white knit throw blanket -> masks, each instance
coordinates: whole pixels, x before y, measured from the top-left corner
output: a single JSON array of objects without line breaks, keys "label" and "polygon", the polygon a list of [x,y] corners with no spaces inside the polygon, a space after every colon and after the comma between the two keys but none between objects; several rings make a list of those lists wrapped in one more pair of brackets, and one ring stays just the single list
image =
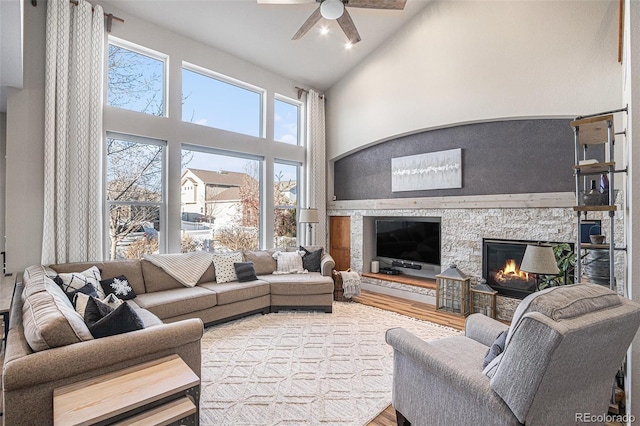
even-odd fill
[{"label": "white knit throw blanket", "polygon": [[207,269],[212,264],[213,256],[205,252],[188,252],[190,253],[170,254],[153,254],[155,255],[144,254],[143,258],[149,261],[155,265],[161,268],[168,274],[187,287],[194,287]]},{"label": "white knit throw blanket", "polygon": [[345,298],[349,298],[360,295],[360,285],[361,281],[360,276],[358,272],[344,271],[339,271],[342,277],[343,291],[343,295]]}]

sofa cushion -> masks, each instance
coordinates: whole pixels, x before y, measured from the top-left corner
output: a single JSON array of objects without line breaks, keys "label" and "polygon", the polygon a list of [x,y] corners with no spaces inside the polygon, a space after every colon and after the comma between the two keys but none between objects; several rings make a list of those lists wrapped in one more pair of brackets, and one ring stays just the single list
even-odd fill
[{"label": "sofa cushion", "polygon": [[[147,292],[152,292],[185,287],[178,281],[169,275],[161,268],[148,261],[143,259],[140,263],[144,278],[144,287]],[[212,262],[197,283],[215,281],[215,270]],[[135,287],[134,288],[137,294],[140,294]]]},{"label": "sofa cushion", "polygon": [[233,282],[220,284],[216,283],[210,283],[200,284],[200,286],[215,292],[217,296],[217,305],[224,305],[267,295],[270,293],[270,284],[262,280],[255,280],[241,283],[239,282]]},{"label": "sofa cushion", "polygon": [[40,351],[93,339],[82,317],[76,312],[71,303],[60,287],[49,278],[44,275],[40,278],[42,282],[37,286],[41,291],[34,291],[25,297],[22,313],[25,338],[33,351]]},{"label": "sofa cushion", "polygon": [[245,261],[250,261],[254,263],[254,267],[257,275],[262,275],[271,274],[276,271],[277,265],[276,260],[272,256],[275,251],[269,251],[266,250],[262,251],[244,251],[243,253]]},{"label": "sofa cushion", "polygon": [[185,314],[188,314],[213,307],[217,304],[217,298],[216,293],[199,286],[188,288],[181,285],[181,288],[147,293],[137,296],[135,300],[136,304],[142,308],[147,309],[160,318],[164,319]]},{"label": "sofa cushion", "polygon": [[257,276],[259,279],[268,282],[270,285],[271,294],[286,295],[304,295],[327,294],[333,294],[334,288],[334,284],[332,278],[323,276],[318,273],[310,273],[306,274],[270,275]]},{"label": "sofa cushion", "polygon": [[224,283],[238,280],[235,270],[234,263],[243,262],[243,256],[241,252],[233,252],[229,253],[217,253],[213,255],[213,262],[216,273],[216,283]]},{"label": "sofa cushion", "polygon": [[96,266],[101,272],[101,279],[108,279],[122,275],[126,276],[132,288],[137,294],[141,294],[145,292],[145,287],[140,260],[128,260],[122,260],[98,262],[90,262],[72,263],[51,265],[52,270],[53,269],[58,273],[78,272],[86,269],[92,266]]}]

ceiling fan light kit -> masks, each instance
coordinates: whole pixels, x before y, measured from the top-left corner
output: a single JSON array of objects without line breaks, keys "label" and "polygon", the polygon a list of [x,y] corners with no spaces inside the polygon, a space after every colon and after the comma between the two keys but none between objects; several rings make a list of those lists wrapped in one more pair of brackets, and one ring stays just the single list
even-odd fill
[{"label": "ceiling fan light kit", "polygon": [[[316,0],[320,5],[303,24],[293,37],[292,40],[297,40],[304,36],[320,19],[337,20],[340,27],[345,34],[351,47],[352,46],[362,40],[346,7],[377,9],[394,10],[403,10],[407,0]],[[304,4],[313,2],[314,0],[256,0],[260,4]]]},{"label": "ceiling fan light kit", "polygon": [[322,17],[329,20],[334,20],[339,18],[344,12],[345,7],[341,0],[325,0],[320,4],[320,9]]}]

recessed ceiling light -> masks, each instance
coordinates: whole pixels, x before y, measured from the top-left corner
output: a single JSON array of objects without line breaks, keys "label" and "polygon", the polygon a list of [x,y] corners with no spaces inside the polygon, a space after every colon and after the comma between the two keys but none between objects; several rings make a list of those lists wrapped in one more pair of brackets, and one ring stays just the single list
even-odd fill
[{"label": "recessed ceiling light", "polygon": [[345,49],[350,50],[353,46],[354,45],[350,42],[346,42],[345,45]]},{"label": "recessed ceiling light", "polygon": [[329,28],[326,26],[324,26],[320,28],[320,34],[323,35],[327,35],[329,32]]}]

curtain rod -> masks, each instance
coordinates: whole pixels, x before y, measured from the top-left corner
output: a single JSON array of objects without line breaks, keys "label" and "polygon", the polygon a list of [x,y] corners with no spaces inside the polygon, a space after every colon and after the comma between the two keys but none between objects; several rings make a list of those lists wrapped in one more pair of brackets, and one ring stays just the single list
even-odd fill
[{"label": "curtain rod", "polygon": [[[106,28],[107,32],[111,32],[111,29],[113,20],[120,21],[118,22],[125,23],[124,19],[117,17],[110,13],[109,14],[105,13],[104,15],[107,20]],[[37,0],[31,0],[31,2],[32,6],[37,7]],[[75,0],[69,0],[70,2],[71,3],[77,6],[79,1]]]},{"label": "curtain rod", "polygon": [[[297,94],[298,100],[300,100],[302,96],[303,93],[308,94],[309,92],[309,90],[295,86],[295,89],[297,89]],[[324,99],[324,95],[320,95],[320,99]]]}]

